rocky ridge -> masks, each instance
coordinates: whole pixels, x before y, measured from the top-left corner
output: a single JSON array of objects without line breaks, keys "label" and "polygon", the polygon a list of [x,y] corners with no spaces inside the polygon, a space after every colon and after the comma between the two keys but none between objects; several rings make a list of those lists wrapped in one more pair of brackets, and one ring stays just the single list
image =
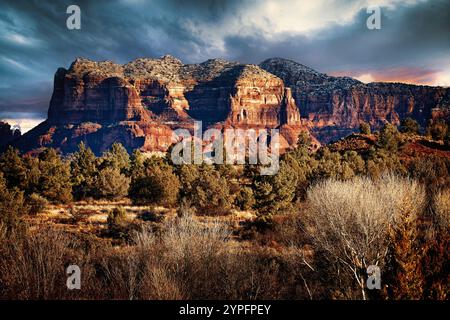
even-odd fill
[{"label": "rocky ridge", "polygon": [[279,58],[272,58],[261,62],[260,67],[280,77],[286,85],[292,88],[293,96],[302,113],[302,123],[309,128],[320,141],[326,143],[342,137],[356,130],[362,121],[368,122],[374,128],[378,128],[386,122],[398,125],[403,118],[410,117],[416,120],[424,127],[430,118],[442,118],[448,121],[450,113],[450,88],[411,85],[398,83],[373,83],[365,84],[357,80],[347,77],[332,77],[318,72],[291,60]]},{"label": "rocky ridge", "polygon": [[68,69],[60,68],[55,74],[53,94],[50,103],[47,120],[31,131],[16,144],[19,148],[26,151],[42,147],[54,147],[65,153],[73,152],[82,140],[98,154],[109,148],[113,142],[121,142],[130,151],[137,148],[143,151],[165,151],[173,143],[172,130],[179,128],[192,129],[194,120],[202,120],[204,129],[212,126],[220,128],[283,128],[287,138],[281,137],[281,148],[288,148],[301,130],[305,130],[300,121],[300,112],[290,91],[279,77],[268,72],[255,65],[245,65],[220,59],[211,59],[199,64],[184,65],[180,60],[170,56],[164,56],[159,59],[137,59],[124,65],[117,64],[109,61],[97,62],[82,58],[76,59]]},{"label": "rocky ridge", "polygon": [[113,142],[121,142],[128,150],[139,149],[143,151],[166,151],[173,142],[172,131],[178,128],[192,129],[194,120],[202,120],[203,127],[228,128],[280,129],[282,150],[293,146],[300,131],[309,130],[321,143],[336,140],[357,130],[362,121],[369,122],[374,129],[386,122],[397,124],[405,117],[413,117],[423,126],[430,118],[449,118],[450,88],[419,86],[391,83],[376,83],[366,84],[348,77],[332,77],[290,60],[279,58],[267,59],[258,66],[227,61],[222,59],[211,59],[199,64],[184,64],[178,59],[167,55],[158,59],[140,58],[123,65],[108,61],[97,62],[82,58],[76,59],[68,69],[61,68],[55,73],[53,94],[50,103],[47,120],[13,143],[23,151],[35,150],[44,147],[54,147],[67,154],[76,150],[78,143],[83,141],[99,154],[110,147]]}]

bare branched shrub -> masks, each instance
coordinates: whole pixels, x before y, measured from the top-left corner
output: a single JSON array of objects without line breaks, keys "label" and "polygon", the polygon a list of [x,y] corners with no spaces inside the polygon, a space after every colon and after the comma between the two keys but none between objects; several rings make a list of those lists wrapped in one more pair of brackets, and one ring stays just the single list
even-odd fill
[{"label": "bare branched shrub", "polygon": [[[390,175],[386,175],[375,181],[368,178],[358,177],[348,181],[339,181],[331,179],[318,183],[308,190],[308,199],[310,207],[306,214],[307,232],[310,236],[317,251],[323,253],[323,257],[340,272],[344,272],[344,276],[353,278],[360,290],[363,299],[366,298],[365,286],[366,270],[369,265],[379,265],[382,269],[389,244],[388,234],[391,226],[395,224],[402,211],[407,209],[413,217],[422,210],[425,200],[425,193],[422,187],[415,181]],[[350,297],[355,293],[349,293]]]},{"label": "bare branched shrub", "polygon": [[177,216],[180,217],[186,216],[193,215],[196,213],[196,208],[192,206],[192,202],[188,199],[187,198],[183,198],[182,200],[181,198],[180,204],[177,211]]},{"label": "bare branched shrub", "polygon": [[135,244],[137,249],[139,250],[143,250],[144,251],[153,249],[157,244],[157,239],[155,234],[149,230],[147,229],[141,229],[143,230],[133,232],[131,235],[131,239],[134,244]]},{"label": "bare branched shrub", "polygon": [[63,295],[62,290],[66,289],[65,282],[66,279],[63,258],[66,252],[66,247],[69,240],[60,232],[46,228],[33,235],[27,234],[23,239],[18,236],[12,236],[2,249],[0,263],[0,278],[4,288],[3,296],[21,299],[54,299],[59,298]]},{"label": "bare branched shrub", "polygon": [[145,273],[145,278],[143,282],[141,296],[144,299],[161,300],[179,300],[185,297],[177,280],[169,271],[167,268],[167,264],[164,260],[164,254],[161,248],[161,239],[147,229],[145,229],[133,234],[133,241],[136,245],[136,250],[141,253],[141,257],[145,259],[147,263]]},{"label": "bare branched shrub", "polygon": [[449,291],[448,270],[448,264],[450,260],[450,253],[449,249],[450,245],[450,189],[447,188],[436,194],[433,199],[431,214],[431,219],[425,223],[425,235],[424,240],[420,245],[420,252],[422,256],[421,269],[423,288],[423,294],[420,298],[424,299],[441,300],[447,300]]},{"label": "bare branched shrub", "polygon": [[167,270],[174,275],[178,282],[182,292],[189,292],[192,298],[208,298],[217,288],[210,287],[211,283],[210,277],[219,272],[221,261],[221,253],[225,248],[230,233],[224,225],[216,220],[205,224],[197,221],[191,216],[184,216],[174,221],[170,222],[162,236],[163,254]]},{"label": "bare branched shrub", "polygon": [[161,234],[157,235],[146,229],[133,233],[131,238],[134,245],[118,252],[112,252],[108,257],[103,257],[100,266],[104,280],[104,286],[109,288],[109,297],[116,299],[168,299],[209,298],[216,295],[219,289],[216,285],[217,279],[220,275],[222,254],[229,236],[228,230],[217,221],[205,224],[198,222],[191,216],[184,216],[173,221],[167,222]]},{"label": "bare branched shrub", "polygon": [[149,270],[147,286],[147,290],[144,292],[143,297],[145,299],[168,300],[180,300],[186,298],[186,293],[183,293],[179,284],[174,277],[161,266],[155,265]]},{"label": "bare branched shrub", "polygon": [[171,256],[176,259],[190,253],[206,256],[214,255],[222,246],[225,241],[229,238],[230,234],[225,225],[216,220],[206,223],[202,223],[194,219],[194,217],[189,215],[184,216],[169,223],[163,237],[163,242],[165,246],[169,247]]},{"label": "bare branched shrub", "polygon": [[132,300],[141,298],[141,292],[145,279],[147,268],[147,259],[140,254],[142,253],[127,247],[126,250],[117,252],[109,252],[109,254],[103,257],[99,267],[104,281],[103,285],[106,291],[109,292],[108,297],[114,299],[119,299]]},{"label": "bare branched shrub", "polygon": [[448,188],[438,193],[434,197],[434,201],[433,205],[434,213],[433,217],[434,219],[434,225],[441,230],[446,230],[448,233],[448,229],[450,226],[450,190]]}]

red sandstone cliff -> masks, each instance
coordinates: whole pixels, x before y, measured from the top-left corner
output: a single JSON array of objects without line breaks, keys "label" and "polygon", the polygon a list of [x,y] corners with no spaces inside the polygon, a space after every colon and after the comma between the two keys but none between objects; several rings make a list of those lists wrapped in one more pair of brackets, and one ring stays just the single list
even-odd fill
[{"label": "red sandstone cliff", "polygon": [[335,140],[357,130],[362,121],[370,123],[372,127],[377,128],[386,122],[398,125],[403,118],[410,117],[415,119],[424,127],[429,119],[439,117],[448,121],[450,113],[450,88],[409,85],[398,83],[375,83],[365,84],[349,77],[333,77],[325,75],[291,60],[276,58],[272,58],[261,63],[260,67],[280,77],[286,85],[292,88],[294,98],[302,116],[302,123],[308,127],[323,142]]},{"label": "red sandstone cliff", "polygon": [[194,120],[203,120],[203,127],[227,128],[280,129],[281,135],[280,143],[283,149],[295,144],[300,131],[309,130],[322,142],[327,142],[344,136],[358,129],[360,122],[367,121],[375,128],[387,121],[397,124],[405,117],[416,118],[423,127],[429,118],[438,117],[449,119],[450,89],[389,83],[364,84],[348,77],[330,77],[290,60],[275,58],[264,61],[260,66],[240,64],[219,59],[211,59],[199,64],[185,64],[170,55],[157,59],[137,59],[124,65],[117,64],[109,61],[97,62],[79,58],[72,63],[69,69],[59,68],[55,75],[53,94],[50,103],[47,120],[15,142],[16,146],[25,151],[46,147],[55,147],[66,153],[76,150],[78,143],[83,141],[98,154],[109,148],[115,142],[121,142],[128,150],[137,149],[144,151],[165,151],[172,143],[172,130],[179,128],[192,129]]},{"label": "red sandstone cliff", "polygon": [[239,128],[282,128],[285,135],[281,137],[281,147],[286,148],[294,143],[300,130],[306,130],[301,125],[299,110],[289,88],[285,87],[281,79],[255,65],[244,65],[217,59],[209,60],[200,64],[184,65],[175,57],[165,56],[160,59],[138,59],[122,66],[109,61],[97,62],[79,58],[74,61],[68,70],[61,68],[55,74],[53,94],[50,103],[47,120],[31,131],[17,143],[18,147],[25,151],[42,147],[55,147],[66,153],[74,151],[82,140],[98,154],[110,147],[113,142],[120,142],[130,151],[137,148],[143,151],[166,151],[172,142],[172,130],[179,128],[192,129],[194,120],[202,120],[204,129],[212,126],[222,128],[228,127]]}]

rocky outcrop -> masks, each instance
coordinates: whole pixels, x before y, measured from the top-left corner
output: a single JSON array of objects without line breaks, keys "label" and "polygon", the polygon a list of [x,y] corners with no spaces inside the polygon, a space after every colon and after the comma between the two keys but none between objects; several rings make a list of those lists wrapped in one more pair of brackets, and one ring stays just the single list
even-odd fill
[{"label": "rocky outcrop", "polygon": [[450,88],[408,85],[397,83],[375,83],[365,84],[349,77],[331,77],[290,60],[278,58],[272,58],[260,63],[261,68],[278,76],[292,89],[294,99],[302,114],[302,123],[310,129],[323,142],[335,140],[357,130],[362,121],[370,123],[372,127],[377,128],[386,122],[398,125],[402,119],[409,117],[416,119],[423,127],[430,118],[443,118],[448,121],[450,106]]},{"label": "rocky outcrop", "polygon": [[66,153],[74,151],[82,140],[98,154],[110,147],[115,142],[121,142],[130,151],[137,148],[143,151],[165,151],[172,143],[172,130],[179,128],[193,129],[193,122],[200,119],[203,123],[203,130],[213,126],[217,128],[279,128],[289,126],[282,131],[290,134],[281,138],[281,148],[287,148],[297,141],[294,136],[301,130],[300,112],[289,88],[285,87],[281,79],[255,65],[244,65],[219,59],[212,59],[199,64],[184,65],[180,60],[170,56],[165,56],[159,59],[138,59],[124,65],[119,65],[109,61],[97,62],[79,58],[72,63],[69,69],[59,68],[55,75],[54,88],[46,121],[28,133],[16,145],[25,151],[42,147],[55,147]]},{"label": "rocky outcrop", "polygon": [[20,137],[21,135],[20,129],[13,127],[8,123],[3,121],[0,121],[0,150],[2,149],[10,143],[14,141]]},{"label": "rocky outcrop", "polygon": [[422,126],[431,118],[449,118],[450,89],[387,83],[364,84],[348,77],[331,77],[290,60],[275,58],[264,61],[260,66],[241,64],[220,59],[211,59],[199,64],[185,64],[170,55],[158,59],[140,58],[123,65],[108,61],[98,62],[80,58],[76,59],[68,69],[61,68],[55,73],[54,88],[48,112],[48,119],[13,143],[24,151],[53,146],[66,154],[75,150],[82,140],[98,154],[109,148],[115,142],[120,142],[130,151],[137,149],[144,151],[166,151],[173,142],[172,131],[178,128],[193,130],[193,121],[202,120],[204,130],[211,127],[222,129],[227,128],[280,129],[280,141],[282,150],[295,145],[299,132],[309,129],[320,142],[335,140],[357,130],[362,121],[368,122],[375,128],[387,121],[396,124],[406,117],[416,118]]}]

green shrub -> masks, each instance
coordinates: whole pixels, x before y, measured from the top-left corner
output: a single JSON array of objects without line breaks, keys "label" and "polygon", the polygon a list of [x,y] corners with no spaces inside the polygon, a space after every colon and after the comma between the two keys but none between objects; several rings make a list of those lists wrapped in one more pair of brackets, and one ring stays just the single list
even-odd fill
[{"label": "green shrub", "polygon": [[96,184],[98,192],[98,197],[112,200],[117,199],[121,199],[127,196],[130,183],[131,179],[127,177],[121,173],[119,168],[111,167],[106,167],[100,171],[98,176],[96,180]]},{"label": "green shrub", "polygon": [[19,231],[23,230],[23,223],[21,219],[21,215],[28,213],[28,207],[25,202],[23,192],[16,188],[9,190],[6,186],[6,182],[1,173],[0,174],[0,225],[2,225],[2,232],[6,234],[10,234],[12,232]]},{"label": "green shrub", "polygon": [[434,140],[441,141],[439,140],[444,140],[447,135],[448,131],[448,124],[442,120],[430,120],[430,121],[427,128],[427,134],[431,136]]},{"label": "green shrub", "polygon": [[399,145],[401,141],[400,135],[397,129],[393,124],[387,123],[382,128],[378,138],[378,142],[381,148],[391,152],[397,152],[398,150]]},{"label": "green shrub", "polygon": [[242,186],[236,197],[235,202],[236,206],[242,210],[248,210],[252,209],[256,202],[254,197],[253,190],[249,187],[244,186],[243,188]]},{"label": "green shrub", "polygon": [[154,204],[172,207],[177,202],[180,186],[179,178],[173,173],[172,167],[161,161],[153,163],[147,164],[146,172],[143,176],[139,176],[133,179],[131,183],[129,195],[134,204]]},{"label": "green shrub", "polygon": [[404,133],[419,134],[420,130],[420,126],[417,121],[411,118],[407,118],[401,121],[400,132]]}]

